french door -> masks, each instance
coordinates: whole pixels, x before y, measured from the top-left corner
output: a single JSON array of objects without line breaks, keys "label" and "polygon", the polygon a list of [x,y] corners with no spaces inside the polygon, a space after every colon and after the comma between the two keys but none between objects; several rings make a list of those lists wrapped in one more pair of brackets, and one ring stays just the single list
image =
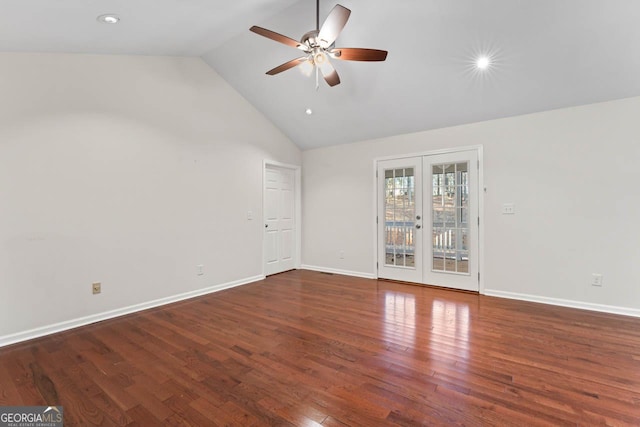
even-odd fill
[{"label": "french door", "polygon": [[478,154],[476,150],[449,153],[383,161],[378,162],[377,178],[378,194],[378,277],[467,290],[478,291],[479,252],[478,225]]}]

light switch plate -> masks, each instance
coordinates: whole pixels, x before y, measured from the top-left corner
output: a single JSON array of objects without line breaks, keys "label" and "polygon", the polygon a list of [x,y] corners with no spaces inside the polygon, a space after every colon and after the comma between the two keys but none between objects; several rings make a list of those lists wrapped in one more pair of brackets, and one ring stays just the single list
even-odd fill
[{"label": "light switch plate", "polygon": [[597,287],[602,287],[603,285],[603,275],[598,273],[592,273],[591,285]]}]

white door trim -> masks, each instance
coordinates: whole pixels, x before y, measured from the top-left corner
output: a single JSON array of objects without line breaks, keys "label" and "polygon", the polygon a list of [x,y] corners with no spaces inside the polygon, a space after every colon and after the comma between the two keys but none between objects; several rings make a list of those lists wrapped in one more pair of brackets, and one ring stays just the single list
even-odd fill
[{"label": "white door trim", "polygon": [[262,257],[261,261],[262,269],[262,276],[265,277],[265,235],[264,231],[265,199],[266,171],[268,166],[293,170],[295,178],[294,184],[295,186],[295,225],[295,259],[294,264],[296,269],[299,269],[301,264],[301,232],[302,226],[301,203],[301,166],[289,164],[271,160],[263,160],[262,181],[262,211],[260,217],[261,224],[260,229],[262,237]]},{"label": "white door trim", "polygon": [[479,225],[478,236],[479,250],[478,265],[480,276],[478,289],[480,294],[485,294],[485,253],[484,210],[485,202],[484,198],[486,190],[484,183],[484,166],[483,145],[473,145],[469,146],[465,146],[434,150],[410,153],[379,157],[373,159],[372,189],[373,193],[372,219],[373,241],[374,252],[372,264],[375,278],[379,278],[377,265],[378,259],[378,226],[376,222],[376,217],[378,213],[378,180],[376,176],[378,168],[378,162],[386,160],[402,159],[411,157],[426,156],[476,150],[478,155],[478,211],[480,224]]}]

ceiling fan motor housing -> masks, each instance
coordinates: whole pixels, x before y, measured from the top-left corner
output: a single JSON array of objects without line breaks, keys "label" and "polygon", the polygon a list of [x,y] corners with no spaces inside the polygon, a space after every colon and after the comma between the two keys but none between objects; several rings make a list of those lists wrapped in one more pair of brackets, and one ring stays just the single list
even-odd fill
[{"label": "ceiling fan motor housing", "polygon": [[312,48],[319,46],[319,44],[317,40],[318,32],[317,30],[311,30],[303,35],[300,42]]}]

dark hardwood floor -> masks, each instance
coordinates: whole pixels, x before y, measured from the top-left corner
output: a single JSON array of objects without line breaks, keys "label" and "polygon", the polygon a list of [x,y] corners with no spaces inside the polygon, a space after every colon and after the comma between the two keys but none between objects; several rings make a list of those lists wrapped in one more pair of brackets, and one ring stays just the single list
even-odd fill
[{"label": "dark hardwood floor", "polygon": [[0,349],[0,405],[64,405],[65,426],[116,425],[142,426],[171,425],[213,426],[218,425],[374,426],[379,425],[496,425],[501,426],[640,425],[640,319],[535,304],[436,289],[304,271],[294,271],[270,277],[264,281]]}]

